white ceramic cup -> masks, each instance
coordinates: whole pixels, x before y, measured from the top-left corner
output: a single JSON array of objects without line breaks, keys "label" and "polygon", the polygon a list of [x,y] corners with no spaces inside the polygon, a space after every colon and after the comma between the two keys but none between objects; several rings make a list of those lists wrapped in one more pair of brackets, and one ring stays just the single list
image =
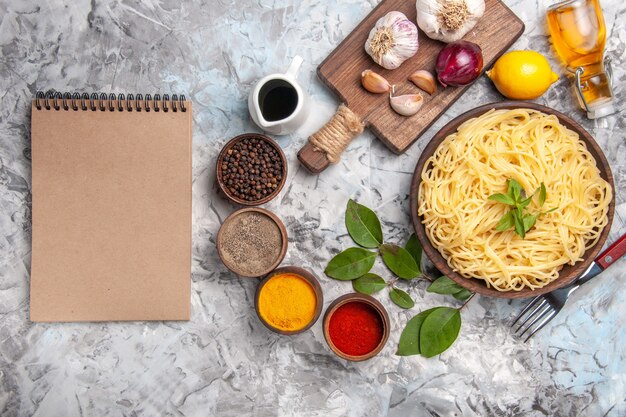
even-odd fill
[{"label": "white ceramic cup", "polygon": [[[259,80],[249,95],[248,104],[250,114],[254,122],[265,132],[276,135],[283,135],[291,133],[301,126],[306,120],[309,110],[306,96],[296,79],[303,60],[300,56],[295,56],[285,74],[270,74]],[[281,96],[276,96],[277,87],[288,94]],[[268,93],[274,93],[274,96],[270,95],[268,100]]]}]

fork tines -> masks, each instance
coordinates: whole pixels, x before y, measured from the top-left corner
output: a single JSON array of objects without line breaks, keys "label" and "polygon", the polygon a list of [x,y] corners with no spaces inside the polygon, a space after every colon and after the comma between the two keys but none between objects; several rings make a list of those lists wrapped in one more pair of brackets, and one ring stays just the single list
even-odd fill
[{"label": "fork tines", "polygon": [[528,341],[534,334],[547,324],[550,320],[557,312],[543,296],[538,296],[533,298],[517,317],[511,325],[512,329],[516,324],[517,322],[524,318],[514,331],[515,335],[521,338],[530,330],[530,332],[524,340],[524,342]]}]

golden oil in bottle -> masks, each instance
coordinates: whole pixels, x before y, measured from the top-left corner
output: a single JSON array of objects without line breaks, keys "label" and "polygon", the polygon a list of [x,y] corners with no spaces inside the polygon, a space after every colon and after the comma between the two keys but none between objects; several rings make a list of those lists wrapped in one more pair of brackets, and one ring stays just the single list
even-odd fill
[{"label": "golden oil in bottle", "polygon": [[575,88],[581,107],[587,110],[589,118],[595,118],[604,116],[614,112],[610,60],[603,59],[606,36],[606,28],[599,0],[567,0],[550,6],[547,11],[548,25],[553,45],[557,54],[569,71],[575,75]]}]

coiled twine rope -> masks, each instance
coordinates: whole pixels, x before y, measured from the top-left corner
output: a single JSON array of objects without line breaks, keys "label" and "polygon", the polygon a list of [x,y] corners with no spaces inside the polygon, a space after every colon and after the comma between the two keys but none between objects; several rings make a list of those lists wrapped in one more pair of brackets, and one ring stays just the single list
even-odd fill
[{"label": "coiled twine rope", "polygon": [[360,118],[347,107],[342,104],[329,122],[318,131],[309,137],[309,142],[318,150],[325,152],[327,158],[331,163],[335,163],[339,162],[341,153],[342,153],[354,137],[362,133],[364,126]]}]

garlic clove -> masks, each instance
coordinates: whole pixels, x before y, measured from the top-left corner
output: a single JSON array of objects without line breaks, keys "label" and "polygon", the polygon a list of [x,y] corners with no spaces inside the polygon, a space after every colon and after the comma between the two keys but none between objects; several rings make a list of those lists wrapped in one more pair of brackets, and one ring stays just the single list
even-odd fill
[{"label": "garlic clove", "polygon": [[390,84],[385,78],[378,74],[370,70],[366,70],[361,73],[361,83],[364,88],[368,91],[372,93],[384,93],[390,91]]},{"label": "garlic clove", "polygon": [[431,95],[436,91],[436,82],[434,76],[429,72],[425,70],[418,70],[409,76],[409,80],[415,84],[419,88]]},{"label": "garlic clove", "polygon": [[394,96],[390,92],[390,104],[393,110],[399,114],[403,116],[411,116],[418,112],[422,106],[424,101],[422,95],[418,93],[416,94],[410,94],[406,95]]}]

